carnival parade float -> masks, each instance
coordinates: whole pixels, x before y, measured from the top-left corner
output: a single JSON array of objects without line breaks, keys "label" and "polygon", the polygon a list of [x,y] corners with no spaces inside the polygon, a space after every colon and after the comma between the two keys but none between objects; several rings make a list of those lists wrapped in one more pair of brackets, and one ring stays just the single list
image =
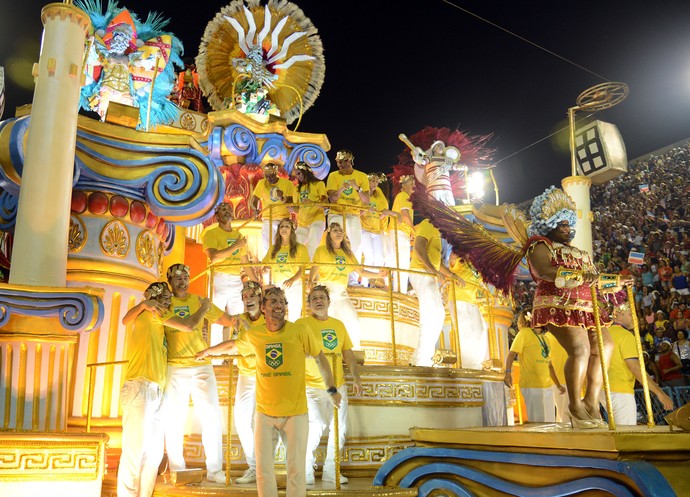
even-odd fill
[{"label": "carnival parade float", "polygon": [[[283,0],[231,2],[209,21],[193,64],[181,62],[181,41],[165,29],[167,21],[155,12],[142,17],[112,2],[83,1],[47,4],[43,10],[44,38],[39,62],[34,66],[34,101],[0,123],[0,260],[9,262],[9,281],[0,285],[0,492],[4,495],[114,495],[120,447],[121,413],[119,395],[127,365],[123,355],[130,330],[121,320],[151,282],[162,280],[169,265],[183,261],[192,268],[194,293],[207,295],[212,274],[200,245],[203,230],[213,225],[214,207],[223,201],[231,204],[255,262],[262,224],[250,215],[249,198],[267,162],[278,164],[282,176],[289,177],[297,162],[305,162],[320,180],[330,172],[328,137],[323,133],[298,131],[302,115],[315,101],[325,77],[325,59],[317,29],[297,5]],[[432,367],[409,366],[419,333],[418,300],[395,283],[399,268],[392,269],[384,288],[351,287],[348,292],[365,331],[360,350],[363,395],[350,398],[349,434],[339,468],[351,477],[350,488],[315,487],[308,495],[548,495],[573,495],[683,495],[677,482],[687,466],[689,440],[685,435],[651,430],[640,433],[583,433],[555,425],[531,428],[497,428],[513,423],[513,400],[504,388],[502,372],[513,315],[512,301],[467,265],[465,280],[469,288],[444,287],[447,312]],[[428,128],[402,138],[401,155],[390,176],[396,186],[401,175],[414,174],[419,186],[506,246],[519,246],[516,211],[509,206],[474,206],[469,183],[474,171],[490,175],[488,137],[473,137],[441,128]],[[245,468],[244,455],[230,418],[237,371],[231,363],[215,365],[222,410],[228,419],[223,436],[227,470],[235,475]],[[255,487],[199,483],[201,469],[184,474],[162,474],[154,495],[256,495]],[[191,468],[204,466],[199,423],[190,409],[185,438],[185,459]],[[480,310],[482,326],[472,328],[457,317],[457,302],[469,302]],[[534,475],[533,467],[562,467],[558,476]],[[213,110],[203,112],[202,94]],[[281,464],[284,453],[278,449],[275,462]],[[317,458],[326,456],[323,442]]]}]

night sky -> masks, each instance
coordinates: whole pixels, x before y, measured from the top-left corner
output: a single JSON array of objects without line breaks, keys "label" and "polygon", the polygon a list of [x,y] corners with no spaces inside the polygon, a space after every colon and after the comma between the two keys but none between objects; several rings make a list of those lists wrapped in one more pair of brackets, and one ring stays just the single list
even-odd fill
[{"label": "night sky", "polygon": [[[404,147],[397,137],[400,131],[410,135],[427,125],[460,129],[470,134],[492,134],[501,201],[522,202],[571,173],[565,133],[520,151],[565,126],[566,113],[581,92],[604,81],[623,81],[630,87],[630,96],[616,107],[596,114],[596,118],[616,124],[625,140],[629,160],[690,137],[690,1],[625,2],[602,1],[494,2],[475,0],[363,1],[297,0],[298,4],[319,30],[325,50],[326,76],[319,98],[304,117],[299,131],[326,133],[332,146],[331,161],[339,148],[350,148],[356,154],[355,167],[366,171],[381,170],[387,173]],[[33,0],[0,0],[0,64],[6,67],[7,105],[3,118],[11,117],[15,106],[30,102],[32,93],[31,64],[38,60],[41,29],[40,8],[48,2]],[[195,57],[205,26],[226,3],[209,0],[184,3],[141,1],[120,2],[143,18],[152,8],[172,19],[168,28],[183,41],[186,57]],[[457,5],[585,68],[579,68],[453,6]]]}]

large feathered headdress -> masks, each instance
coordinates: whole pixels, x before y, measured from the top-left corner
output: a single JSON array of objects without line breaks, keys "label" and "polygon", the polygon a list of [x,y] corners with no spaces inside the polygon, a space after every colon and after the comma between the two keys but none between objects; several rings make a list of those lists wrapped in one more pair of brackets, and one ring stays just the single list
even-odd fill
[{"label": "large feathered headdress", "polygon": [[263,8],[257,0],[236,0],[223,8],[206,27],[196,60],[202,90],[210,105],[217,111],[233,106],[237,96],[244,91],[265,90],[271,102],[277,106],[282,116],[290,124],[313,104],[319,93],[324,80],[325,68],[322,43],[313,24],[297,6],[285,0],[270,0]]},{"label": "large feathered headdress", "polygon": [[577,221],[576,206],[574,201],[564,191],[553,186],[551,186],[543,193],[534,199],[530,209],[530,215],[532,223],[529,229],[530,236],[547,236],[561,221],[567,221],[571,227],[570,235],[571,239],[575,236],[575,231],[574,227]]}]

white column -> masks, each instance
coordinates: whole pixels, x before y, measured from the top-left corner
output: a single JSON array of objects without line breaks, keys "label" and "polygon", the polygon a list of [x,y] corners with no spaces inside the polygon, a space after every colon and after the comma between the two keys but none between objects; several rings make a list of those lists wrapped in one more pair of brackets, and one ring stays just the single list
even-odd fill
[{"label": "white column", "polygon": [[562,185],[563,189],[575,202],[577,209],[577,215],[576,234],[571,244],[579,249],[588,252],[592,257],[592,230],[591,228],[592,216],[590,208],[590,195],[589,191],[591,184],[591,180],[582,176],[572,176],[562,179]]},{"label": "white column", "polygon": [[21,183],[10,277],[10,284],[65,287],[66,277],[69,219],[79,101],[86,32],[90,25],[90,20],[84,12],[70,4],[51,3],[42,10],[44,30],[40,59],[34,70],[36,82]]}]

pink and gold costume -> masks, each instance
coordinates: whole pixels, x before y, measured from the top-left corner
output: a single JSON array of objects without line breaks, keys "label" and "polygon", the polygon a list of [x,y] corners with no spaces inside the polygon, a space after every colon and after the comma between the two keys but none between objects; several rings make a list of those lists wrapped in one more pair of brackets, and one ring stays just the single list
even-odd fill
[{"label": "pink and gold costume", "polygon": [[[530,272],[537,285],[533,303],[532,328],[541,327],[550,324],[557,326],[578,326],[587,329],[595,329],[596,325],[593,313],[590,285],[583,284],[574,288],[558,288],[554,282],[541,279],[532,269],[530,264]],[[529,239],[527,255],[540,243],[544,243],[550,251],[552,266],[578,270],[584,273],[593,273],[597,272],[589,254],[577,248],[552,241],[546,237],[534,236]],[[602,324],[607,323],[609,319],[607,313],[602,309],[600,313]]]}]

